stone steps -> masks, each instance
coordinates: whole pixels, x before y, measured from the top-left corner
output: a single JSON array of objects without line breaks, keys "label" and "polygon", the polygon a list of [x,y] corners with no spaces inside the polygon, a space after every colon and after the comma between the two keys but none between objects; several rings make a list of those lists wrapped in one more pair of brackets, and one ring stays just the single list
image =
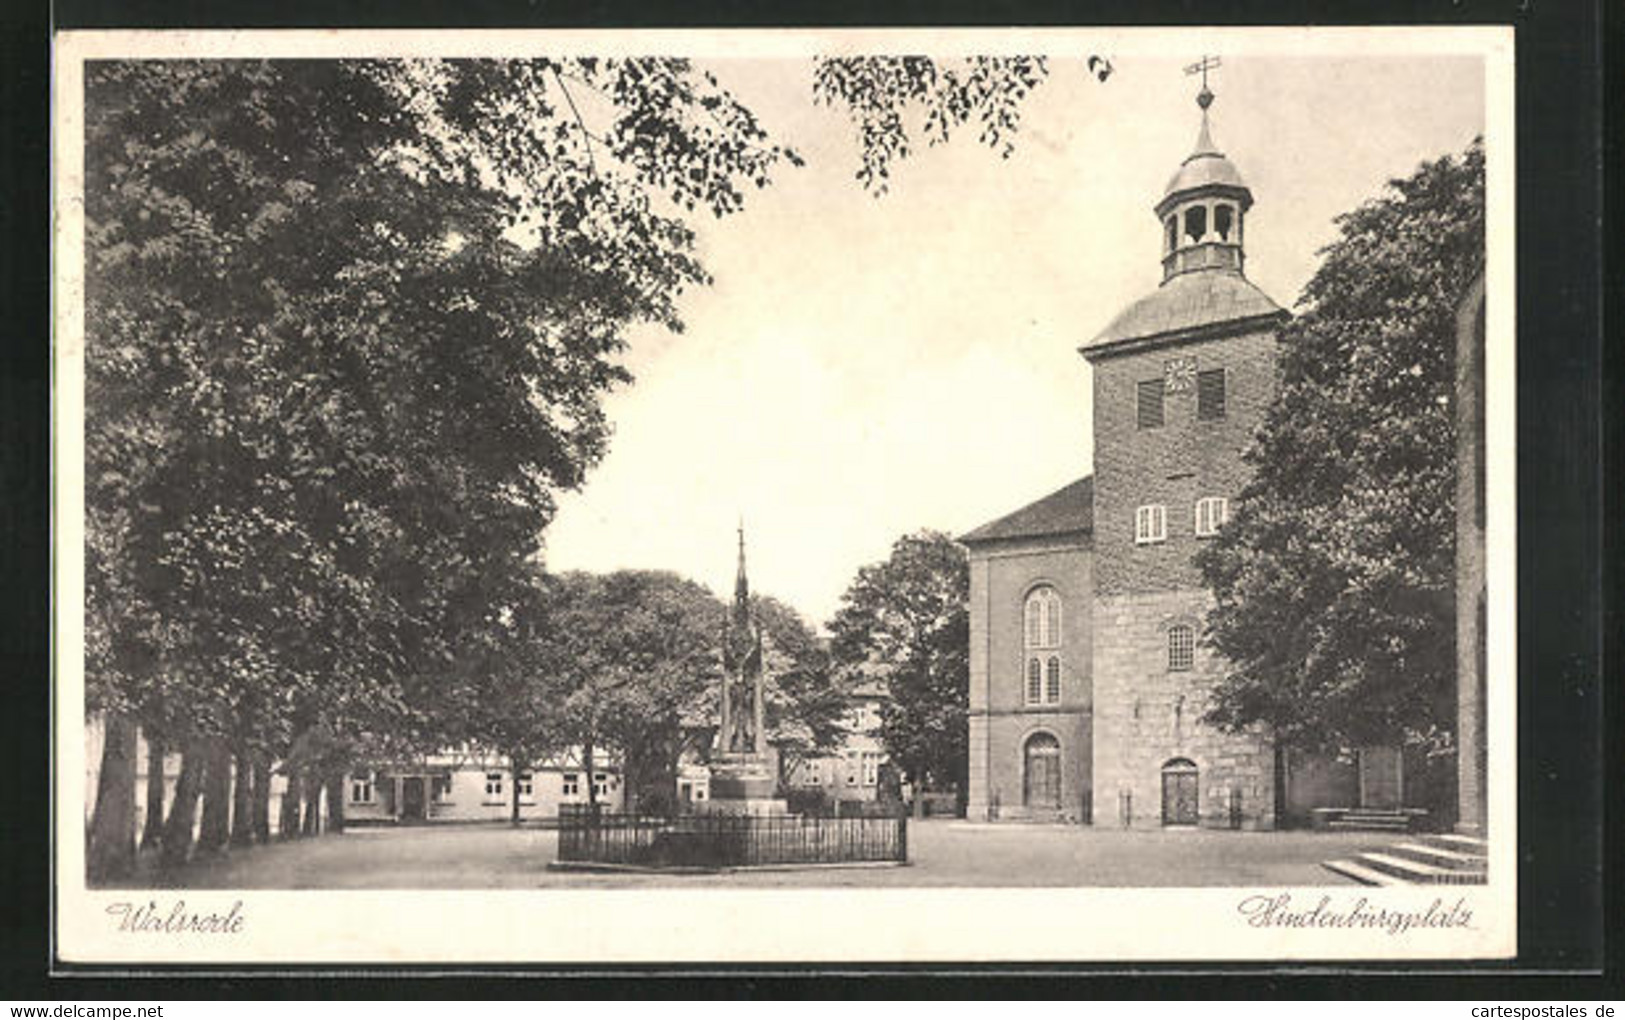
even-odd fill
[{"label": "stone steps", "polygon": [[1394,850],[1405,852],[1410,857],[1445,868],[1457,870],[1482,871],[1486,869],[1487,862],[1485,855],[1422,842],[1406,842],[1395,845]]},{"label": "stone steps", "polygon": [[1424,839],[1442,845],[1461,847],[1475,852],[1482,856],[1487,856],[1488,846],[1487,841],[1479,837],[1455,833],[1436,833],[1428,836]]},{"label": "stone steps", "polygon": [[1328,807],[1313,809],[1314,827],[1335,831],[1363,831],[1410,832],[1419,823],[1426,819],[1427,813],[1424,809],[1410,808],[1335,808]]},{"label": "stone steps", "polygon": [[1352,858],[1322,862],[1326,869],[1368,885],[1421,884],[1484,884],[1487,880],[1487,845],[1483,840],[1451,834],[1438,834],[1397,842],[1384,849],[1362,852]]},{"label": "stone steps", "polygon": [[1365,885],[1378,886],[1401,884],[1400,880],[1351,860],[1333,860],[1323,862],[1323,867],[1333,872],[1355,880]]},{"label": "stone steps", "polygon": [[1327,824],[1327,828],[1334,831],[1377,831],[1410,832],[1410,823],[1408,819],[1356,819],[1346,818],[1332,821]]}]

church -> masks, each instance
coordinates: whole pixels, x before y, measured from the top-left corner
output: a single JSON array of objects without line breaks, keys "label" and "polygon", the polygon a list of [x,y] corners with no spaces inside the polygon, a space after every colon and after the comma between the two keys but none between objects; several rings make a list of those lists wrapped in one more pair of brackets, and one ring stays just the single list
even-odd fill
[{"label": "church", "polygon": [[1277,333],[1290,315],[1245,276],[1246,219],[1255,199],[1239,170],[1216,146],[1208,115],[1214,96],[1205,82],[1197,98],[1201,119],[1194,149],[1175,168],[1153,210],[1161,240],[1161,283],[1079,348],[1093,374],[1094,473],[960,537],[970,557],[969,818],[982,820],[1043,819],[1135,828],[1178,826],[1272,829],[1290,807],[1306,820],[1316,804],[1401,807],[1402,763],[1396,750],[1371,748],[1347,761],[1291,760],[1264,731],[1229,735],[1201,723],[1211,692],[1228,665],[1201,640],[1211,596],[1191,560],[1202,544],[1220,531],[1249,474],[1242,455],[1275,392]]}]

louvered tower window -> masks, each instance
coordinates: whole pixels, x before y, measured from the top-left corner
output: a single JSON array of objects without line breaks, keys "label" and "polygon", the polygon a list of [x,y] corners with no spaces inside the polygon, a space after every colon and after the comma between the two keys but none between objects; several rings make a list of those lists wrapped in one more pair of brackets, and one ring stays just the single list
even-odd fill
[{"label": "louvered tower window", "polygon": [[1226,377],[1224,369],[1199,371],[1197,380],[1198,420],[1213,420],[1225,418],[1226,413]]},{"label": "louvered tower window", "polygon": [[1137,388],[1137,420],[1139,428],[1144,429],[1161,427],[1164,423],[1164,380],[1160,379],[1140,381]]}]

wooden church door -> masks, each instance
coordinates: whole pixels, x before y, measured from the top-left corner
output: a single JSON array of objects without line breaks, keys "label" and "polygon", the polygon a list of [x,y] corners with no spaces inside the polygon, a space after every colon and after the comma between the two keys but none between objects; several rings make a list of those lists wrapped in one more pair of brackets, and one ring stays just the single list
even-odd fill
[{"label": "wooden church door", "polygon": [[1198,770],[1194,763],[1186,759],[1175,759],[1164,766],[1162,772],[1162,810],[1163,824],[1173,826],[1193,826],[1199,823],[1199,793]]},{"label": "wooden church door", "polygon": [[1060,746],[1054,735],[1039,733],[1028,739],[1025,749],[1024,805],[1031,808],[1059,810],[1061,803]]}]

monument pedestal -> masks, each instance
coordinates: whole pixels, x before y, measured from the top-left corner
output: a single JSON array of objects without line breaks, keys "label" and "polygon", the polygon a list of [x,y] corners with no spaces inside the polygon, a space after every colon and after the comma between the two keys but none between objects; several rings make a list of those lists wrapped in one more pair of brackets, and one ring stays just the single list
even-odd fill
[{"label": "monument pedestal", "polygon": [[786,801],[775,796],[777,779],[766,757],[753,754],[727,754],[710,763],[709,796],[704,803],[704,813],[734,815],[774,816],[789,814]]}]

